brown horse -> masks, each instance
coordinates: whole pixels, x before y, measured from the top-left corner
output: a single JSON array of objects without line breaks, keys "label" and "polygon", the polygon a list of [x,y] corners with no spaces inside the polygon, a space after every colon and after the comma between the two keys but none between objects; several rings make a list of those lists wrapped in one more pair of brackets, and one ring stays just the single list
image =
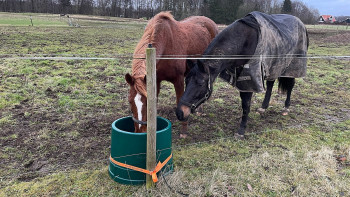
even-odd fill
[{"label": "brown horse", "polygon": [[[217,25],[213,21],[206,17],[202,16],[193,16],[177,22],[169,12],[161,12],[152,18],[147,25],[141,39],[135,49],[134,54],[134,58],[132,64],[132,75],[126,73],[125,78],[130,87],[129,98],[128,98],[131,108],[135,125],[135,132],[146,132],[147,107],[146,75],[146,69],[145,60],[139,57],[145,57],[145,50],[149,44],[156,48],[156,52],[157,56],[172,55],[184,56],[191,55],[198,55],[202,54],[212,40],[218,33]],[[189,70],[186,65],[186,60],[182,59],[173,59],[169,60],[161,59],[157,59],[156,63],[157,75],[157,95],[159,95],[160,85],[163,80],[171,82],[174,86],[176,94],[176,102],[178,103],[184,91],[184,78]],[[182,127],[186,128],[187,124]]]}]

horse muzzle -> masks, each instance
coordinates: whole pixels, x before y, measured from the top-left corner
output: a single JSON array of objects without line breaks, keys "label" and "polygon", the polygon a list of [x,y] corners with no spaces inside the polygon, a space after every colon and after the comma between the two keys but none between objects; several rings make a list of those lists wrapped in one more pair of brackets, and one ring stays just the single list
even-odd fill
[{"label": "horse muzzle", "polygon": [[187,121],[191,112],[191,109],[188,107],[184,105],[179,105],[176,110],[176,115],[178,119],[178,120],[183,121]]}]

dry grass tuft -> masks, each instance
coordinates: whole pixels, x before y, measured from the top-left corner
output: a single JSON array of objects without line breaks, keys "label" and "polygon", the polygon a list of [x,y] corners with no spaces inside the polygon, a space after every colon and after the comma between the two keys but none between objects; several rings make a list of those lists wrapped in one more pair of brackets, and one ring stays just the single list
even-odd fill
[{"label": "dry grass tuft", "polygon": [[165,177],[166,181],[173,190],[169,189],[164,180],[162,178],[155,189],[148,191],[143,187],[136,192],[136,196],[180,196],[182,195],[174,191],[175,190],[191,196],[294,196],[345,196],[350,195],[349,187],[350,181],[337,172],[338,168],[336,159],[334,156],[334,151],[328,147],[323,147],[318,150],[308,150],[305,148],[298,152],[281,150],[276,151],[265,149],[254,154],[250,157],[238,162],[233,161],[221,163],[220,167],[213,170],[209,170],[201,174],[193,174],[184,169],[176,169],[175,173]]}]

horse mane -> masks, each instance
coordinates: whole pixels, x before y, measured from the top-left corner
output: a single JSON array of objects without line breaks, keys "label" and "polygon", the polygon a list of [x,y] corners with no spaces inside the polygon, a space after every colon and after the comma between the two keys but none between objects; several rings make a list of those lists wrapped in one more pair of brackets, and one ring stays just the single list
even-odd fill
[{"label": "horse mane", "polygon": [[146,27],[143,35],[141,39],[137,45],[134,52],[132,64],[132,75],[135,80],[134,86],[137,92],[147,97],[146,85],[143,79],[146,75],[145,52],[145,51],[148,46],[148,44],[156,45],[157,37],[158,33],[164,28],[162,26],[164,21],[175,21],[175,20],[170,12],[160,12],[160,13],[153,17],[148,23]]}]

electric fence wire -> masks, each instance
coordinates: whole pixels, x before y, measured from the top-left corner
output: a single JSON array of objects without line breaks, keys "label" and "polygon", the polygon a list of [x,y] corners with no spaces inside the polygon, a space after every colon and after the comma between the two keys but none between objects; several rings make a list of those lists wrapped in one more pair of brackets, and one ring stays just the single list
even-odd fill
[{"label": "electric fence wire", "polygon": [[[8,59],[31,60],[104,60],[127,59],[145,59],[143,54],[137,54],[132,56],[131,54],[99,54],[93,57],[88,54],[59,54],[60,56],[56,54],[0,54],[0,59]],[[108,162],[108,156],[107,158],[103,158],[92,161],[88,161],[84,162],[65,165],[55,166],[49,169],[45,169],[40,171],[31,171],[14,175],[0,177],[0,182],[12,180],[28,175],[33,174],[41,174],[45,175],[56,172],[67,171],[68,169],[72,169],[72,167],[84,165],[94,163],[98,163],[102,161]],[[181,59],[210,59],[253,59],[251,58],[259,59],[263,56],[253,56],[231,55],[219,55],[221,56],[213,55],[163,55],[161,56],[157,56],[157,59],[172,59],[176,60]],[[350,60],[350,55],[343,55],[339,56],[331,55],[314,55],[302,56],[298,54],[284,56],[282,55],[276,55],[264,56],[264,58],[295,58],[322,59],[326,59],[331,60],[333,59]],[[233,135],[229,137],[224,137],[198,142],[191,143],[183,145],[177,145],[172,148],[168,148],[157,151],[163,151],[171,149],[174,150],[179,150],[184,147],[195,146],[206,144],[208,144],[222,140],[237,140]],[[301,126],[319,125],[319,123],[323,123],[328,122],[323,120],[318,122],[308,123],[303,123]],[[144,155],[147,153],[140,153],[134,154],[121,156],[112,158],[115,159],[140,155]],[[246,137],[263,133],[262,131],[258,133],[250,133],[246,134]],[[286,128],[293,128],[296,126],[290,126]],[[181,194],[172,188],[170,189],[180,194]],[[182,195],[187,196],[187,193]],[[105,133],[104,136],[108,136]],[[169,188],[170,186],[166,183]]]},{"label": "electric fence wire", "polygon": [[[0,59],[16,60],[105,60],[128,59],[145,59],[145,55],[141,54],[118,54],[120,55],[112,54],[0,54]],[[160,56],[157,56],[157,59],[171,60],[190,59],[195,60],[199,59],[204,60],[212,60],[216,59],[223,60],[227,59],[231,60],[246,59],[258,59],[262,58],[262,56],[251,56],[229,55],[219,55],[221,56],[213,55],[214,56],[206,55],[207,56],[199,55],[164,55]],[[71,168],[75,166],[85,165],[91,163],[97,163],[103,161],[107,162],[109,158],[104,158],[97,160],[60,166],[60,168],[54,167],[50,169],[39,171],[41,172],[34,171],[18,174],[14,176],[8,176],[0,177],[0,182],[7,180],[12,180],[17,178],[23,176],[30,174],[41,173],[45,174],[54,173],[58,171],[66,171]],[[264,56],[264,58],[293,58],[322,59],[331,60],[335,59],[346,60],[350,60],[350,55],[343,55],[339,56],[333,55],[311,55],[303,56],[296,54],[292,55],[285,56],[281,55],[276,55]],[[176,145],[172,150],[180,149],[184,147],[192,146],[196,146],[216,142],[220,140],[229,140],[236,139],[232,136],[230,137],[225,137],[204,141],[186,144],[187,145]],[[170,187],[162,173],[162,175],[164,180],[169,189],[183,196],[188,196],[188,194],[183,193],[176,190]],[[308,126],[312,125],[327,122],[325,121],[318,121],[320,122],[306,123],[302,124],[302,126]],[[117,157],[113,159],[139,155],[144,155],[147,153],[141,153],[137,154],[134,154]],[[260,133],[249,133],[245,136],[255,135]],[[162,151],[167,150],[172,148],[168,148],[157,151]]]},{"label": "electric fence wire", "polygon": [[[230,60],[253,59],[262,59],[260,58],[269,59],[289,58],[308,59],[330,59],[350,60],[350,55],[304,55],[300,54],[278,55],[203,55],[197,54],[199,55],[157,55],[157,60],[182,60],[186,59],[193,60]],[[106,60],[129,59],[145,59],[145,54],[83,54],[0,54],[0,59],[19,60]]]}]

